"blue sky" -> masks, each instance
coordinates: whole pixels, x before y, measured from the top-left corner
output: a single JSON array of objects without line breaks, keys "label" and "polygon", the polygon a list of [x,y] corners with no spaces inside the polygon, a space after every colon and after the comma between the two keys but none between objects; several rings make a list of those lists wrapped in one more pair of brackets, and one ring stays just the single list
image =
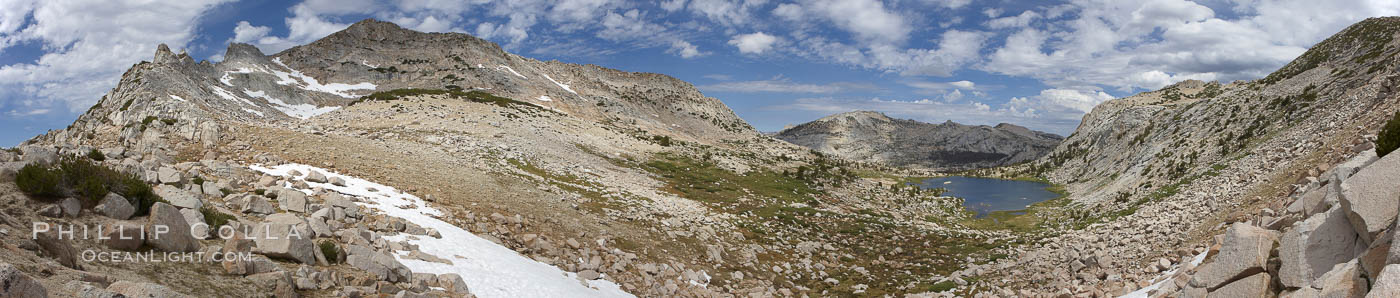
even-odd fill
[{"label": "blue sky", "polygon": [[697,85],[706,95],[720,99],[760,130],[772,131],[846,110],[875,110],[897,117],[937,123],[949,120],[972,124],[1012,123],[1066,135],[1074,130],[1081,116],[1100,102],[1190,79],[1230,81],[1259,78],[1302,53],[1308,46],[1366,17],[1400,14],[1400,2],[1385,0],[1316,1],[1271,0],[989,1],[953,0],[675,0],[653,1],[599,0],[532,1],[350,0],[335,1],[211,0],[157,1],[135,0],[0,0],[0,126],[0,146],[14,145],[46,130],[64,127],[114,86],[121,73],[137,62],[150,59],[157,44],[166,43],[199,59],[219,61],[228,42],[249,42],[270,53],[313,41],[364,18],[376,18],[421,31],[468,33],[500,43],[509,51],[536,59],[595,64],[617,69],[668,74]]}]

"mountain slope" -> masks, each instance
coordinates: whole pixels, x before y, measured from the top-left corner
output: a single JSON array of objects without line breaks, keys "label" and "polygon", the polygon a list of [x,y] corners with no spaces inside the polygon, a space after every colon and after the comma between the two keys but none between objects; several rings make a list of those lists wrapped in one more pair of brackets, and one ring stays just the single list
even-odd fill
[{"label": "mountain slope", "polygon": [[[717,100],[703,96],[689,84],[663,75],[624,72],[593,66],[537,61],[503,52],[499,46],[467,35],[416,32],[368,19],[318,41],[269,56],[246,44],[230,44],[222,62],[197,61],[162,47],[151,61],[133,65],[115,88],[70,126],[30,139],[13,153],[0,151],[0,175],[27,165],[47,165],[56,157],[82,157],[150,185],[192,221],[207,211],[242,227],[303,225],[325,237],[288,247],[296,253],[257,246],[255,265],[195,266],[171,262],[137,269],[170,274],[151,275],[97,261],[86,265],[129,281],[158,284],[178,292],[206,296],[234,293],[346,296],[373,293],[503,296],[529,296],[566,291],[600,295],[679,296],[804,295],[896,295],[931,286],[971,257],[983,258],[1000,251],[986,235],[957,224],[968,216],[957,199],[897,184],[898,174],[813,154],[807,149],[760,135]],[[17,192],[9,181],[0,182],[0,198],[13,201],[26,219],[60,207],[39,195]],[[321,243],[334,243],[348,257],[346,266],[329,266],[312,257]],[[26,253],[0,256],[0,261],[26,266],[48,262],[50,254]],[[194,246],[248,249],[246,243],[196,238]],[[81,220],[108,224],[117,221],[87,210],[96,206],[82,204]],[[520,254],[507,260],[482,260],[476,249]],[[533,291],[531,285],[498,281],[547,280],[552,286]],[[58,289],[73,278],[41,278],[49,289]],[[416,282],[419,273],[431,273],[443,283]],[[189,270],[219,273],[218,277],[190,278]],[[482,269],[501,261],[516,271]],[[73,241],[80,247],[105,247],[98,241]],[[139,215],[128,220],[147,222],[161,217]],[[341,178],[356,187],[335,184],[325,177]],[[444,239],[471,245],[443,247]],[[459,277],[470,290],[451,283]]]},{"label": "mountain slope", "polygon": [[[982,172],[1007,177],[1042,176],[1064,185],[1071,195],[1060,221],[1068,229],[1062,234],[1040,240],[1044,245],[1028,246],[1021,256],[1000,262],[996,275],[1018,281],[1009,286],[1051,293],[1075,284],[1084,292],[1126,293],[1161,280],[1191,280],[1189,285],[1165,282],[1157,294],[1189,293],[1224,290],[1222,281],[1250,280],[1243,275],[1215,281],[1226,267],[1249,262],[1235,257],[1233,243],[1258,240],[1257,247],[1284,246],[1275,250],[1258,251],[1273,263],[1273,256],[1299,256],[1297,251],[1285,251],[1309,235],[1337,243],[1356,240],[1359,232],[1350,227],[1363,217],[1346,215],[1347,206],[1343,182],[1366,162],[1378,130],[1400,107],[1398,66],[1400,18],[1388,17],[1362,21],[1317,44],[1288,65],[1262,79],[1227,83],[1185,81],[1154,91],[1105,102],[1086,115],[1077,130],[1048,155],[1030,164]],[[1309,251],[1333,251],[1344,260],[1354,258],[1349,249],[1306,242]],[[1300,274],[1296,266],[1257,268],[1268,276]],[[1400,189],[1391,178],[1388,183],[1351,184],[1353,189]],[[1286,288],[1262,292],[1263,296],[1303,290],[1285,277]],[[1328,230],[1311,232],[1318,225],[1339,223]],[[1302,253],[1308,262],[1321,263],[1329,261]],[[1193,258],[1202,266],[1183,265]],[[1209,248],[1221,244],[1219,255]],[[1375,271],[1359,275],[1376,277]]]},{"label": "mountain slope", "polygon": [[1063,138],[1056,135],[1034,131],[1022,127],[1003,123],[994,127],[961,125],[950,121],[942,124],[932,124],[909,120],[890,118],[879,112],[857,111],[833,115],[789,128],[778,133],[773,137],[821,152],[853,160],[873,162],[895,166],[908,166],[937,169],[958,169],[979,168],[1008,165],[1036,159],[1050,151]]}]

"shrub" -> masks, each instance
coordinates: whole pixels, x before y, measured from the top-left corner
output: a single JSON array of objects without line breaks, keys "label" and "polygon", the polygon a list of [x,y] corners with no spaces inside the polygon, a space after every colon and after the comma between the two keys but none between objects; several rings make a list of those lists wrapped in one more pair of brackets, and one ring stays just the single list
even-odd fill
[{"label": "shrub", "polygon": [[43,197],[58,197],[62,195],[62,190],[60,185],[62,182],[62,176],[55,171],[49,168],[35,164],[29,164],[20,169],[16,176],[16,186],[23,192],[32,196]]},{"label": "shrub", "polygon": [[1384,156],[1400,148],[1400,112],[1397,112],[1392,119],[1388,121],[1377,136],[1376,147],[1376,152],[1378,156]]},{"label": "shrub", "polygon": [[663,136],[657,135],[659,136],[654,136],[652,137],[652,141],[657,144],[664,147],[668,147],[672,145],[672,141],[670,137],[668,136]]},{"label": "shrub", "polygon": [[105,155],[97,149],[93,149],[88,152],[87,157],[95,161],[104,161],[105,159]]},{"label": "shrub", "polygon": [[16,183],[20,190],[32,196],[54,198],[70,194],[78,196],[90,202],[97,202],[109,193],[116,193],[128,199],[137,209],[137,215],[148,214],[150,206],[157,202],[165,202],[159,196],[155,195],[151,187],[134,175],[119,172],[96,163],[89,159],[72,157],[64,157],[56,165],[46,166],[31,164],[21,169],[16,178]]},{"label": "shrub", "polygon": [[326,240],[319,243],[319,247],[322,253],[326,258],[329,263],[338,263],[338,255],[340,250],[335,242],[328,240]]},{"label": "shrub", "polygon": [[143,117],[142,124],[144,125],[148,125],[152,122],[158,120],[158,117],[154,116],[148,116],[144,118]]},{"label": "shrub", "polygon": [[236,219],[234,216],[220,212],[217,210],[208,206],[205,206],[199,209],[205,220],[205,222],[211,230],[216,230],[221,227]]},{"label": "shrub", "polygon": [[157,202],[168,202],[154,193],[153,189],[147,184],[131,175],[130,178],[122,180],[122,189],[118,193],[123,195],[132,205],[136,207],[136,211],[135,216],[148,215],[151,208]]},{"label": "shrub", "polygon": [[83,199],[94,204],[98,202],[109,193],[104,183],[99,179],[95,177],[86,177],[77,186],[77,193]]}]

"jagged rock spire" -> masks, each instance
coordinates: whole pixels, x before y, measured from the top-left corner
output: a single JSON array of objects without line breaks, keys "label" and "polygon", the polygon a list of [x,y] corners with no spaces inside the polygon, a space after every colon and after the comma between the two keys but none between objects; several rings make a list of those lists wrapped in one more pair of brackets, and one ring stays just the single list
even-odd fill
[{"label": "jagged rock spire", "polygon": [[179,60],[178,56],[173,53],[166,44],[163,43],[158,46],[156,53],[155,53],[153,62],[159,64],[163,64],[175,62]]},{"label": "jagged rock spire", "polygon": [[224,55],[224,61],[228,62],[233,61],[259,61],[266,60],[266,56],[256,47],[250,44],[242,43],[230,43]]}]

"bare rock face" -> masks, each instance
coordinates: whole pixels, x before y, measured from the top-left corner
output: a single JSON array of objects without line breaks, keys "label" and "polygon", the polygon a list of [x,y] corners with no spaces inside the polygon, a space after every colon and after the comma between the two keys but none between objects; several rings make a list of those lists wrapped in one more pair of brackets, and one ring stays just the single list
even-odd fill
[{"label": "bare rock face", "polygon": [[999,166],[1032,160],[1040,157],[1052,150],[1064,138],[1052,134],[1034,131],[1010,124],[1002,124],[994,127],[961,125],[956,123],[931,124],[910,120],[894,119],[877,112],[858,111],[834,115],[786,129],[773,136],[788,142],[847,159],[883,163],[895,166],[910,166],[941,169],[961,169]]},{"label": "bare rock face", "polygon": [[192,193],[188,191],[169,185],[159,185],[154,188],[155,193],[175,207],[191,209],[200,209],[203,205],[203,201],[199,198],[199,194]]},{"label": "bare rock face", "polygon": [[[412,278],[412,272],[393,257],[387,254],[378,252],[366,247],[357,245],[349,245],[346,252],[348,254],[346,263],[352,266],[371,273],[378,277],[382,280],[391,282],[408,281]],[[440,283],[444,280],[440,278]]]},{"label": "bare rock face", "polygon": [[1365,243],[1370,243],[1383,231],[1394,223],[1400,210],[1400,183],[1400,158],[1400,154],[1389,154],[1343,181],[1341,185],[1342,190],[1341,204],[1351,223]]},{"label": "bare rock face", "polygon": [[453,273],[448,273],[437,276],[437,283],[448,291],[455,293],[470,293],[466,284],[460,275]]},{"label": "bare rock face", "polygon": [[116,193],[110,193],[106,195],[98,206],[94,207],[94,211],[107,217],[119,220],[125,220],[130,218],[136,211],[129,201]]},{"label": "bare rock face", "polygon": [[157,284],[126,281],[118,281],[108,286],[107,291],[121,294],[127,297],[160,298],[186,298],[190,296],[179,293],[165,286]]},{"label": "bare rock face", "polygon": [[1270,274],[1261,272],[1256,274],[1237,280],[1210,292],[1206,297],[1211,298],[1215,297],[1228,298],[1263,298],[1272,297],[1272,291]]},{"label": "bare rock face", "polygon": [[1313,282],[1313,287],[1321,289],[1319,295],[1321,297],[1361,297],[1367,294],[1368,287],[1368,283],[1362,276],[1362,270],[1359,264],[1355,261],[1338,264],[1331,270],[1324,274],[1317,280]]},{"label": "bare rock face", "polygon": [[1367,294],[1367,298],[1374,297],[1400,297],[1400,264],[1392,264],[1386,266],[1375,280],[1372,287]]},{"label": "bare rock face", "polygon": [[275,207],[264,197],[254,195],[246,198],[240,212],[263,215],[275,213],[276,211]]},{"label": "bare rock face", "polygon": [[48,291],[43,285],[12,265],[7,263],[0,263],[0,286],[0,297],[48,297]]},{"label": "bare rock face", "polygon": [[59,205],[62,209],[64,216],[70,218],[75,218],[81,213],[82,207],[81,203],[78,199],[69,197],[71,198],[66,198],[60,201]]},{"label": "bare rock face", "polygon": [[1278,236],[1276,232],[1267,230],[1242,223],[1234,223],[1226,232],[1222,246],[1212,262],[1202,265],[1197,273],[1190,282],[1192,286],[1210,289],[1215,289],[1229,282],[1264,271],[1267,262]]},{"label": "bare rock face", "polygon": [[46,256],[55,260],[60,264],[69,268],[81,270],[82,267],[78,260],[78,251],[69,243],[69,239],[62,238],[58,233],[50,231],[51,232],[38,233],[35,240]]},{"label": "bare rock face", "polygon": [[206,222],[204,215],[199,210],[193,209],[181,209],[180,212],[187,222],[190,224],[191,234],[195,239],[207,239],[210,235],[210,231],[211,227],[204,223]]},{"label": "bare rock face", "polygon": [[279,203],[279,207],[283,210],[301,213],[306,212],[307,204],[307,195],[297,190],[283,188],[277,192],[277,200]]},{"label": "bare rock face", "polygon": [[1297,223],[1289,230],[1284,233],[1279,246],[1279,255],[1281,262],[1279,277],[1283,285],[1290,288],[1307,286],[1317,277],[1331,269],[1334,265],[1345,262],[1353,258],[1364,248],[1346,217],[1346,213],[1337,206],[1329,211],[1317,214],[1302,222]]},{"label": "bare rock face", "polygon": [[177,208],[169,204],[157,203],[152,206],[146,229],[146,242],[152,246],[163,251],[172,252],[193,252],[199,250],[200,245],[191,234],[191,226]]},{"label": "bare rock face", "polygon": [[322,173],[312,170],[305,179],[305,180],[309,182],[322,183],[327,183],[327,177]]},{"label": "bare rock face", "polygon": [[120,223],[109,224],[103,227],[104,231],[102,240],[103,244],[110,248],[125,251],[137,251],[144,243],[144,235],[142,230],[143,226],[139,224],[127,223]]},{"label": "bare rock face", "polygon": [[250,236],[256,244],[255,252],[274,258],[279,258],[293,260],[305,264],[316,264],[315,251],[315,246],[311,241],[313,234],[306,222],[301,218],[295,215],[287,213],[279,213],[267,217],[265,221],[257,226]]}]

